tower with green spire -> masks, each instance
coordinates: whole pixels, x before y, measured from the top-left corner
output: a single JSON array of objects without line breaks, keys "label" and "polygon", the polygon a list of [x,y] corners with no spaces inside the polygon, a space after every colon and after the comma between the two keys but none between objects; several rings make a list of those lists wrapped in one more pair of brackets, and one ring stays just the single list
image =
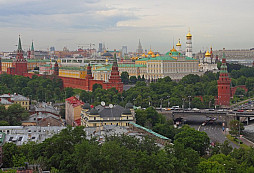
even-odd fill
[{"label": "tower with green spire", "polygon": [[230,90],[231,79],[229,77],[227,69],[226,60],[225,52],[224,51],[226,49],[223,49],[223,53],[222,63],[220,71],[220,75],[218,81],[217,80],[218,88],[218,100],[217,104],[222,107],[228,107],[230,105],[231,89]]},{"label": "tower with green spire", "polygon": [[34,59],[35,58],[34,51],[34,45],[32,40],[31,50],[30,55],[30,59]]},{"label": "tower with green spire", "polygon": [[[27,63],[26,59],[24,59],[22,47],[21,43],[21,39],[19,35],[18,46],[16,59],[13,63],[14,70],[13,68],[11,72],[9,72],[10,74],[21,75],[25,75],[23,74],[27,73]],[[7,72],[8,74],[8,69],[7,68]]]}]

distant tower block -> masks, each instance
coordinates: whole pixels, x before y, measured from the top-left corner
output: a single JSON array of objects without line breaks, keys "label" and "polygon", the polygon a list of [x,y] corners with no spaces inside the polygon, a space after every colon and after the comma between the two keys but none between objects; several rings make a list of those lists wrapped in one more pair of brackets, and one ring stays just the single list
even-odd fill
[{"label": "distant tower block", "polygon": [[190,34],[190,30],[186,36],[186,56],[188,57],[192,57],[190,58],[194,57],[192,55],[192,35]]},{"label": "distant tower block", "polygon": [[178,42],[176,45],[176,50],[179,52],[181,52],[181,47],[180,38]]},{"label": "distant tower block", "polygon": [[218,105],[223,106],[229,106],[230,104],[230,89],[231,79],[229,78],[227,69],[225,53],[223,51],[223,56],[219,79],[217,82],[218,86]]}]

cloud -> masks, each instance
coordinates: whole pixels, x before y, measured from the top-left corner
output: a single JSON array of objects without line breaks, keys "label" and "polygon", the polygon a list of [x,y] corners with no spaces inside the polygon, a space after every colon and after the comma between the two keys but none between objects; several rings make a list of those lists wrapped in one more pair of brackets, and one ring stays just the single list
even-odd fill
[{"label": "cloud", "polygon": [[11,1],[5,1],[1,0],[0,3],[2,3],[0,10],[0,22],[3,27],[19,27],[47,29],[61,29],[65,30],[72,29],[88,29],[99,30],[111,28],[116,27],[118,22],[126,20],[134,19],[136,17],[132,14],[128,13],[128,11],[123,12],[108,6],[103,5],[100,0],[84,0],[86,1],[74,0],[71,1],[67,0],[45,0],[41,1],[35,0],[28,0],[16,1],[16,3],[7,3]]}]

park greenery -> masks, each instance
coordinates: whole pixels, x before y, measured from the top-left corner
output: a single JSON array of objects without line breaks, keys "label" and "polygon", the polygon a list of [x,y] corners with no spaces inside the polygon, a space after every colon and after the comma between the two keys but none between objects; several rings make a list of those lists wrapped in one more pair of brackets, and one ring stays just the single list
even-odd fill
[{"label": "park greenery", "polygon": [[173,144],[166,145],[164,148],[160,148],[155,144],[153,139],[145,136],[142,140],[137,138],[124,135],[106,137],[105,142],[101,144],[94,138],[90,140],[86,139],[86,133],[81,126],[72,129],[68,127],[52,137],[39,144],[31,142],[21,146],[17,146],[12,143],[6,143],[3,147],[3,167],[23,167],[27,161],[30,164],[39,164],[45,170],[51,170],[55,172],[107,172],[169,172],[176,173],[183,172],[196,173],[221,172],[219,173],[232,172],[247,173],[253,172],[254,154],[254,148],[248,148],[232,149],[227,142],[213,146],[208,146],[207,135],[201,132],[196,131],[188,126],[184,126],[177,130],[177,134],[175,135]]},{"label": "park greenery", "polygon": [[[204,75],[200,76],[191,74],[184,77],[178,82],[172,81],[170,77],[167,77],[160,79],[156,82],[146,83],[143,77],[129,77],[128,72],[123,72],[120,77],[125,84],[135,84],[135,86],[126,91],[120,93],[114,88],[104,90],[100,84],[95,84],[93,87],[93,91],[91,92],[69,88],[63,88],[62,80],[56,77],[57,76],[47,77],[43,76],[39,77],[35,75],[31,78],[21,76],[4,74],[0,74],[0,94],[9,93],[16,93],[21,94],[30,98],[33,100],[52,102],[64,102],[64,99],[74,95],[79,95],[81,100],[96,105],[103,101],[107,104],[119,104],[123,106],[128,102],[132,102],[136,106],[147,107],[151,106],[158,107],[162,104],[163,107],[170,107],[176,105],[187,108],[189,107],[206,108],[210,108],[214,107],[216,97],[218,92],[217,89],[217,81],[219,77],[219,73],[206,72]],[[254,95],[253,86],[254,88],[254,68],[250,67],[247,67],[235,64],[227,64],[233,86],[244,85],[248,88],[248,92],[246,92],[242,89],[238,88],[232,102],[236,102],[245,99]]]},{"label": "park greenery", "polygon": [[5,106],[1,105],[0,106],[0,126],[7,126],[11,125],[12,126],[21,125],[21,121],[25,120],[29,117],[29,113],[19,104],[11,104],[6,110]]}]

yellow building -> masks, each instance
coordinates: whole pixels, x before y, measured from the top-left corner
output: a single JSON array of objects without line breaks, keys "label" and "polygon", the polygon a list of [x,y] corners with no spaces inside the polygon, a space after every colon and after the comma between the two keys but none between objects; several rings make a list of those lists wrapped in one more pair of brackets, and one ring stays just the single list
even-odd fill
[{"label": "yellow building", "polygon": [[73,126],[76,126],[77,121],[79,121],[81,117],[81,114],[82,106],[84,103],[75,97],[70,97],[65,100],[65,116],[66,124]]},{"label": "yellow building", "polygon": [[15,94],[4,94],[0,96],[1,101],[0,102],[1,104],[5,105],[5,108],[8,108],[10,105],[15,104],[20,104],[23,108],[24,106],[25,110],[29,110],[29,98],[23,96],[19,94],[13,93]]},{"label": "yellow building", "polygon": [[92,74],[95,80],[105,80],[103,81],[108,82],[109,79],[111,74],[112,64],[105,65],[99,64],[95,65],[92,67],[93,71],[92,69]]},{"label": "yellow building", "polygon": [[100,127],[106,125],[125,126],[129,126],[131,122],[135,122],[135,113],[133,109],[133,105],[131,103],[127,103],[125,108],[122,107],[118,105],[102,106],[101,105],[97,106],[96,107],[91,109],[89,103],[85,103],[83,107],[82,106],[81,117],[81,125],[82,125],[86,127]]},{"label": "yellow building", "polygon": [[[45,64],[50,62],[50,60],[40,60],[31,59],[27,60],[27,67],[28,71],[33,70],[34,70],[35,67],[39,67],[43,65],[45,65]],[[7,70],[9,67],[13,67],[13,61],[15,60],[11,59],[2,59],[2,70],[3,72],[7,72]]]},{"label": "yellow building", "polygon": [[66,77],[76,78],[85,79],[87,73],[86,68],[87,67],[60,67],[59,70],[59,76]]}]

